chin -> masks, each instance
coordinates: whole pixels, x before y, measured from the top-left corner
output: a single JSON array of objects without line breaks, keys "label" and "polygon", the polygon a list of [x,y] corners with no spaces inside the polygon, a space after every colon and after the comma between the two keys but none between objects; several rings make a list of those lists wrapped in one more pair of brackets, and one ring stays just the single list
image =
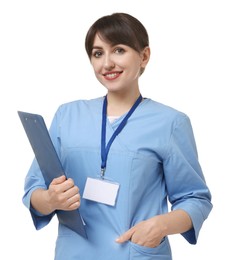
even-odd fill
[{"label": "chin", "polygon": [[123,90],[124,89],[118,86],[109,86],[109,83],[108,85],[104,85],[105,87],[108,91],[109,92],[118,92]]}]

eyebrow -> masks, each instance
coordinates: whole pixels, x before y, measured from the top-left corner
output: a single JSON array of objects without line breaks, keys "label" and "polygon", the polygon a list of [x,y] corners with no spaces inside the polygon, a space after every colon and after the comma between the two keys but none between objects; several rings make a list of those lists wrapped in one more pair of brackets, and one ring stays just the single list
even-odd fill
[{"label": "eyebrow", "polygon": [[[128,45],[121,43],[117,43],[115,44],[109,44],[111,47],[112,48],[116,46],[121,45],[128,46]],[[103,49],[103,47],[99,46],[93,46],[92,49]]]},{"label": "eyebrow", "polygon": [[102,47],[98,46],[94,46],[93,45],[92,50],[95,49],[104,49]]}]

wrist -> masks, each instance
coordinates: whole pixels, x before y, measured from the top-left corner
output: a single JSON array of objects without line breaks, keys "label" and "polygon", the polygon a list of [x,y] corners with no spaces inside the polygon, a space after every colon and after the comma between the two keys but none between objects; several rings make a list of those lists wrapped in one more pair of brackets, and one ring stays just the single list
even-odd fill
[{"label": "wrist", "polygon": [[54,210],[55,212],[55,209],[51,200],[51,197],[49,193],[49,190],[43,190],[42,193],[43,198],[44,202],[44,210],[46,215],[51,214]]},{"label": "wrist", "polygon": [[50,197],[48,191],[49,190],[41,189],[37,189],[32,193],[31,200],[31,205],[33,209],[44,215],[48,215],[52,213],[54,210],[51,203],[50,202]]}]

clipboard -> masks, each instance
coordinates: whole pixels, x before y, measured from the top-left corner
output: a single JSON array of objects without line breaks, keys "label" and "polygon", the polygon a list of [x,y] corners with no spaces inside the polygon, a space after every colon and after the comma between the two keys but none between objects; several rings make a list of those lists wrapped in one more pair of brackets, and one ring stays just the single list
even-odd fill
[{"label": "clipboard", "polygon": [[[67,173],[65,173],[50,136],[44,120],[42,116],[37,114],[29,113],[21,111],[17,111],[25,131],[34,153],[44,178],[47,188],[51,182],[55,178]],[[85,238],[88,238],[85,229],[85,224],[82,218],[78,209],[75,210],[69,211],[57,210],[56,212],[59,222],[77,233]]]}]

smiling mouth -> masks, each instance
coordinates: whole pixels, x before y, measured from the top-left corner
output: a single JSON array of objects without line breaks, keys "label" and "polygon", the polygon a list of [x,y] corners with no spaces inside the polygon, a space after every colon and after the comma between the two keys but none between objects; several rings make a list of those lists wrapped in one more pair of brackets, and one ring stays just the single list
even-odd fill
[{"label": "smiling mouth", "polygon": [[119,76],[122,72],[123,71],[119,72],[115,72],[107,73],[103,74],[104,78],[110,80],[112,80],[118,78]]}]

